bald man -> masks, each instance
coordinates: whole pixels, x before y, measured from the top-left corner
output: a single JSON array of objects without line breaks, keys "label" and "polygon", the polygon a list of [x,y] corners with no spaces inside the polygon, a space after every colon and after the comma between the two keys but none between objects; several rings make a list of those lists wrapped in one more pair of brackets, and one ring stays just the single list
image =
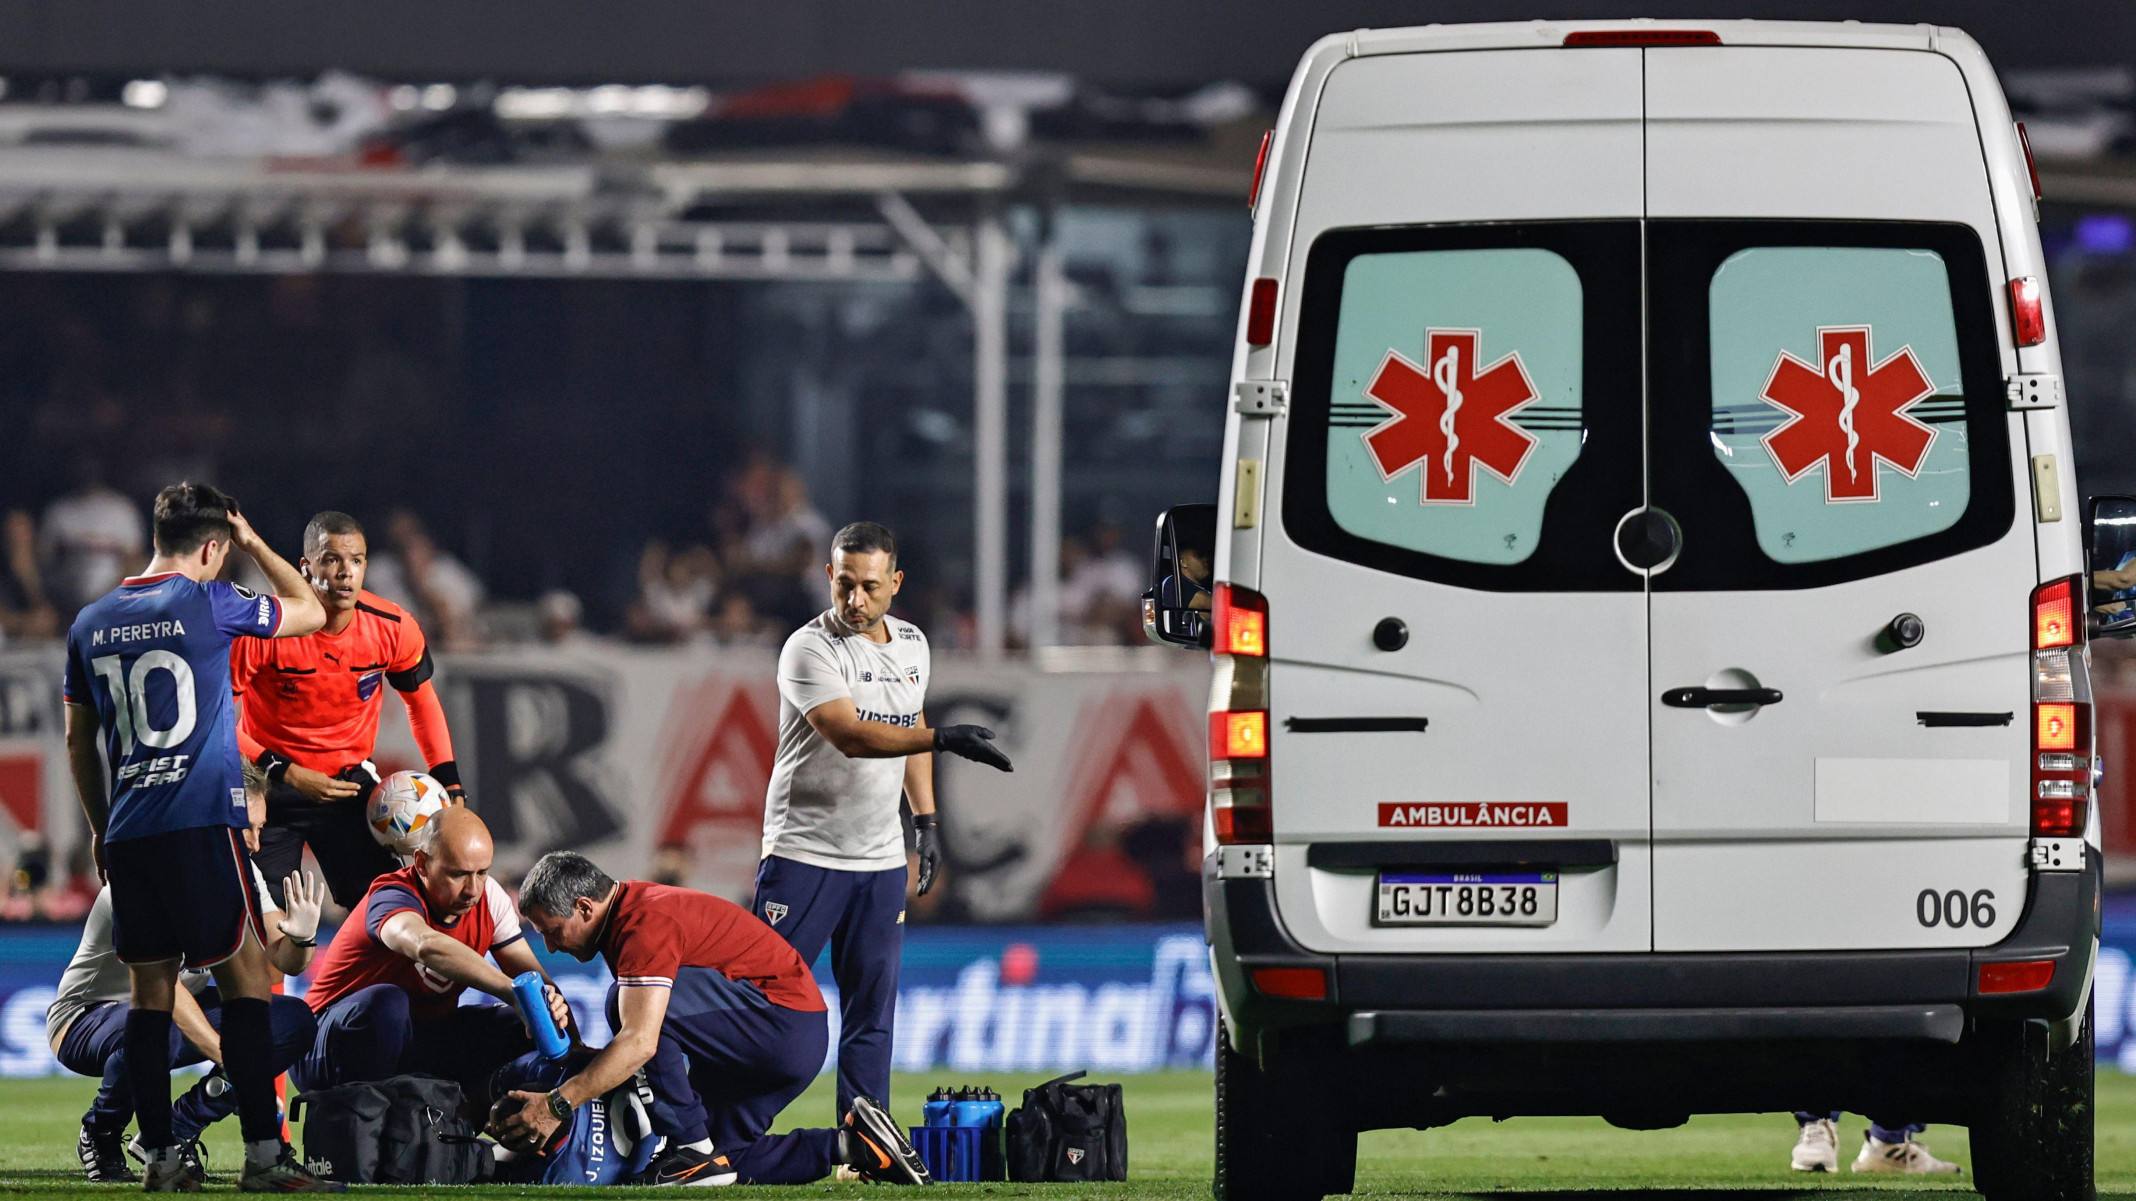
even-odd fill
[{"label": "bald man", "polygon": [[[511,1003],[511,979],[529,969],[547,975],[524,937],[514,905],[502,886],[488,875],[495,848],[481,817],[463,806],[452,806],[432,821],[411,865],[377,877],[318,960],[306,999],[319,1020],[312,1050],[289,1071],[302,1091],[388,1077],[414,1070],[459,1080],[471,1103],[486,1109],[488,1080],[494,1069],[532,1048],[531,1037]],[[560,1029],[571,1030],[568,1007],[552,984],[547,991],[551,1012]],[[472,987],[507,1004],[461,1006],[461,994]]]}]

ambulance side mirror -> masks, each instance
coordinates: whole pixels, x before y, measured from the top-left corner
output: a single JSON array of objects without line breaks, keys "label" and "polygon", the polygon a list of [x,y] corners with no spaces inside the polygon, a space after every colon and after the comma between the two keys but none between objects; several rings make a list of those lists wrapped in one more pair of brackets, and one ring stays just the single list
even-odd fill
[{"label": "ambulance side mirror", "polygon": [[2092,636],[2097,637],[2136,637],[2136,496],[2100,496],[2089,499],[2086,511],[2086,531]]},{"label": "ambulance side mirror", "polygon": [[1142,598],[1143,632],[1154,642],[1188,648],[1208,649],[1213,641],[1209,616],[1216,530],[1216,506],[1204,503],[1173,506],[1157,518],[1148,587]]}]

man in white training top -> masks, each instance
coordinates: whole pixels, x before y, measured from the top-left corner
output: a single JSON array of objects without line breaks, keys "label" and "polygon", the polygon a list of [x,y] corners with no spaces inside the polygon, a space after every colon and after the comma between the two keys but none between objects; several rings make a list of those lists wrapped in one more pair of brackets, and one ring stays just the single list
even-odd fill
[{"label": "man in white training top", "polygon": [[966,725],[928,728],[922,711],[931,663],[926,637],[916,626],[887,614],[903,582],[893,533],[875,522],[856,522],[837,531],[826,571],[833,606],[790,636],[779,656],[780,737],[766,800],[764,839],[753,910],[812,964],[828,943],[840,999],[837,1111],[844,1116],[858,1095],[887,1108],[895,1001],[906,897],[906,849],[899,809],[900,795],[910,804],[919,863],[918,893],[928,892],[940,859],[931,752],[944,750],[1004,771],[1013,770],[987,728]]}]

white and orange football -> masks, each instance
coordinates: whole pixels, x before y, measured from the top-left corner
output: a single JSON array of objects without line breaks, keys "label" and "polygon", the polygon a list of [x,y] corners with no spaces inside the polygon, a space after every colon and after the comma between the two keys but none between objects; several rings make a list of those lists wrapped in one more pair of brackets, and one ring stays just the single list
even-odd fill
[{"label": "white and orange football", "polygon": [[374,789],[368,807],[367,817],[373,837],[381,844],[403,858],[411,857],[422,845],[426,825],[452,801],[444,785],[428,774],[414,771],[399,771],[388,777]]}]

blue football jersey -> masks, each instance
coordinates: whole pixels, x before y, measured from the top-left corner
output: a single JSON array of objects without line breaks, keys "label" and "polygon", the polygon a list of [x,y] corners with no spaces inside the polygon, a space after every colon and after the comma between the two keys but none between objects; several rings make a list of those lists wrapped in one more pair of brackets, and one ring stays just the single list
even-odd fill
[{"label": "blue football jersey", "polygon": [[235,636],[272,637],[282,621],[280,601],[219,581],[200,584],[176,572],[130,579],[80,611],[68,634],[63,693],[66,703],[95,706],[103,735],[110,806],[106,843],[190,828],[247,825],[229,669],[230,643]]}]

